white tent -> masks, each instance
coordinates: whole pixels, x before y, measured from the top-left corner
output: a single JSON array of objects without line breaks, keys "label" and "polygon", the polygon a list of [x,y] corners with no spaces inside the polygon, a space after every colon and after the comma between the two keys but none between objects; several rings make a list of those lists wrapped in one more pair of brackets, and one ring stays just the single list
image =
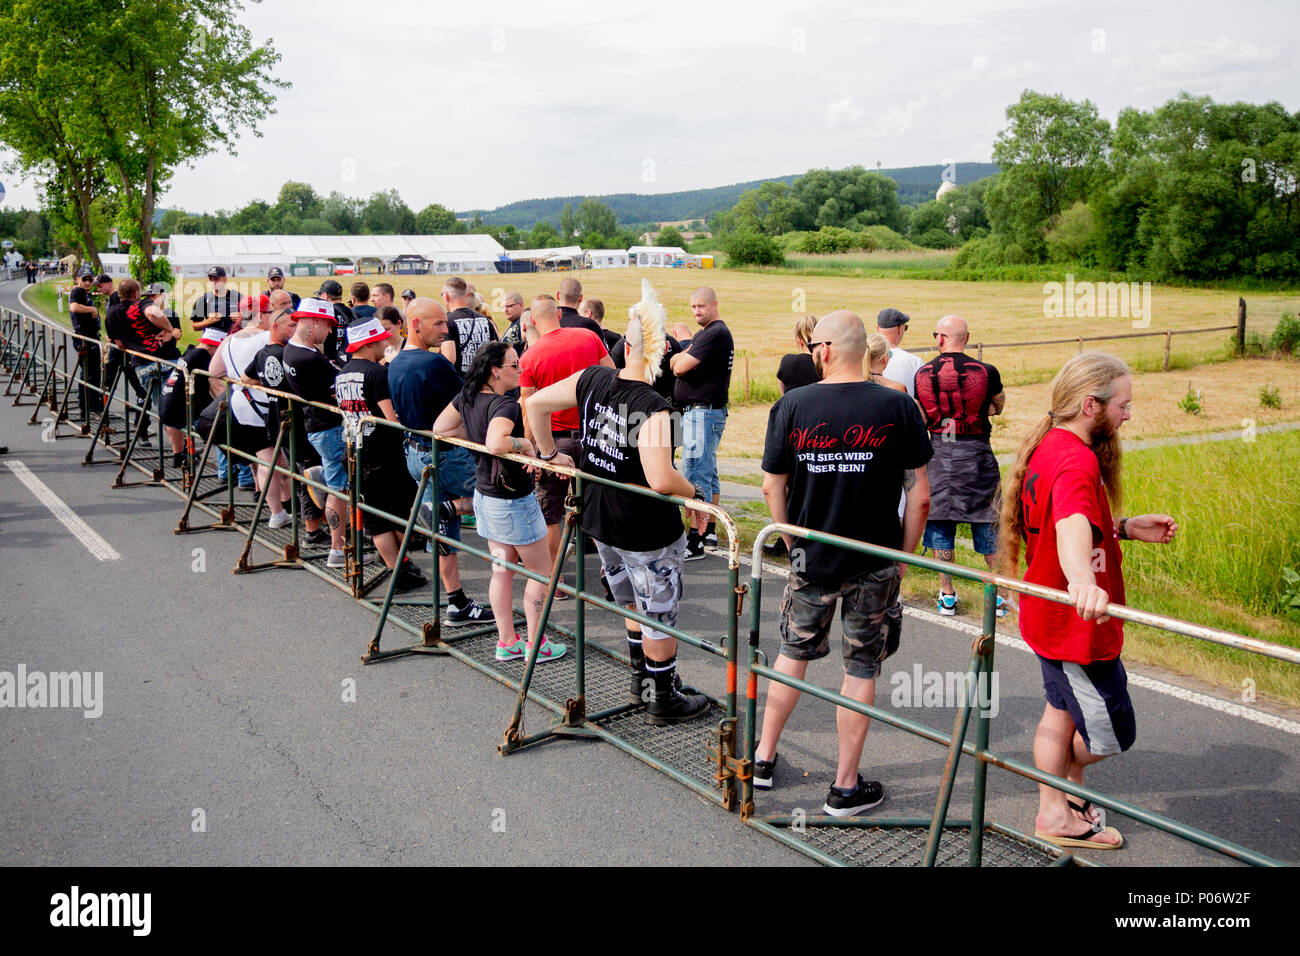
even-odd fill
[{"label": "white tent", "polygon": [[627,251],[632,263],[637,266],[662,267],[671,268],[678,264],[684,264],[686,255],[685,250],[679,247],[637,246],[632,246]]},{"label": "white tent", "polygon": [[126,277],[130,275],[129,268],[129,255],[120,253],[101,253],[100,258],[103,273],[113,277]]},{"label": "white tent", "polygon": [[586,251],[590,267],[595,269],[625,267],[631,263],[628,251],[619,249],[597,249]]},{"label": "white tent", "polygon": [[540,262],[555,258],[568,258],[576,261],[582,257],[583,251],[580,246],[575,245],[571,246],[533,249],[510,250],[505,253],[514,260],[532,260]]},{"label": "white tent", "polygon": [[173,234],[169,241],[169,262],[183,274],[203,274],[210,266],[222,265],[231,276],[264,276],[273,265],[288,271],[291,264],[321,259],[343,258],[350,261],[371,257],[387,264],[401,255],[417,255],[429,260],[431,271],[450,274],[495,272],[495,260],[504,250],[494,237],[483,235],[417,236],[395,236],[185,235]]}]

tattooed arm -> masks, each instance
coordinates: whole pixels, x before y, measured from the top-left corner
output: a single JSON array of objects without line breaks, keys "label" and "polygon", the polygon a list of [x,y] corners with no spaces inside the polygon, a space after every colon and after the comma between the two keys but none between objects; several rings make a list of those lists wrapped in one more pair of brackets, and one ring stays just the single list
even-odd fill
[{"label": "tattooed arm", "polygon": [[[903,538],[901,550],[908,553],[912,553],[921,539],[930,509],[930,489],[926,465],[917,468],[905,470],[903,477],[903,487],[906,497],[906,502],[903,520]],[[905,572],[906,566],[900,563],[900,579]]]}]

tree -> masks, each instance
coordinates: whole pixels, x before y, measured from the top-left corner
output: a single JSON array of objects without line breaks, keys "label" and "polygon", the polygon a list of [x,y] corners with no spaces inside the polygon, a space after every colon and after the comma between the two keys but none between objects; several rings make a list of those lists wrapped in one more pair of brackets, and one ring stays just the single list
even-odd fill
[{"label": "tree", "polygon": [[457,221],[454,212],[439,204],[434,203],[423,208],[416,217],[415,226],[415,233],[425,235],[450,235],[456,232]]},{"label": "tree", "polygon": [[656,238],[656,244],[660,246],[673,247],[684,247],[686,242],[680,231],[674,226],[669,225],[660,230]]},{"label": "tree", "polygon": [[527,235],[528,248],[535,249],[557,247],[561,242],[561,236],[547,220],[539,220]]},{"label": "tree", "polygon": [[576,226],[576,222],[573,211],[572,204],[566,202],[561,211],[559,235],[562,242],[568,243],[572,240]]},{"label": "tree", "polygon": [[1073,203],[1086,199],[1097,178],[1105,174],[1105,161],[1110,138],[1110,123],[1099,116],[1096,106],[1089,100],[1079,102],[1027,90],[1006,111],[1008,126],[998,134],[992,159],[1003,168],[997,182],[987,193],[988,213],[993,232],[1009,244],[1014,244],[1031,261],[1041,261],[1045,255],[1043,235],[1049,224]]},{"label": "tree", "polygon": [[283,185],[279,193],[276,205],[278,212],[282,215],[292,212],[301,220],[320,216],[322,204],[321,198],[309,184],[287,180]]},{"label": "tree", "polygon": [[728,216],[727,225],[730,231],[748,230],[774,236],[790,231],[799,213],[799,204],[790,194],[790,188],[785,182],[764,182],[756,189],[748,190],[741,194]]},{"label": "tree", "polygon": [[396,189],[373,193],[364,207],[361,218],[363,227],[366,232],[374,234],[403,235],[414,233],[416,228],[416,217],[402,199]]},{"label": "tree", "polygon": [[356,234],[359,230],[362,208],[362,202],[358,199],[344,196],[339,191],[332,191],[322,204],[321,219],[329,223],[331,227],[330,233],[343,235]]},{"label": "tree", "polygon": [[728,255],[728,265],[780,265],[784,260],[783,253],[778,243],[770,237],[753,231],[741,231],[728,234],[722,241],[723,251]]},{"label": "tree", "polygon": [[616,215],[612,209],[598,199],[584,198],[579,205],[576,215],[576,227],[584,240],[583,245],[595,248],[601,248],[592,244],[591,237],[595,235],[606,237],[613,235],[618,228]]}]

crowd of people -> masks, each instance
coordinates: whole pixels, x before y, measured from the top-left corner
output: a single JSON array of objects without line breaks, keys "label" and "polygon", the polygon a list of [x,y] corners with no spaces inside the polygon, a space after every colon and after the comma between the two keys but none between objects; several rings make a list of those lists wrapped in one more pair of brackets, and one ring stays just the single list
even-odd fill
[{"label": "crowd of people", "polygon": [[[347,564],[347,443],[359,445],[358,490],[366,504],[400,518],[418,506],[426,528],[439,530],[436,560],[450,623],[495,622],[497,659],[561,660],[568,648],[538,630],[545,585],[530,578],[524,588],[525,634],[514,627],[512,563],[547,577],[558,561],[570,479],[547,462],[699,504],[685,508],[596,481],[583,482],[581,531],[593,542],[609,597],[660,627],[625,620],[631,698],[646,703],[646,719],[659,725],[695,719],[708,710],[708,698],[682,690],[674,634],[685,584],[684,563],[704,558],[718,538],[707,506],[719,503],[717,452],[727,422],[734,344],[715,290],[700,286],[688,298],[695,325],[669,328],[667,310],[648,281],[626,317],[608,325],[605,307],[569,275],[551,293],[503,297],[504,333],[470,282],[450,276],[435,299],[380,283],[354,282],[345,305],[341,283],[327,278],[314,297],[299,299],[273,268],[266,293],[239,298],[218,266],[190,318],[201,340],[179,356],[180,324],[162,288],[80,273],[70,309],[76,331],[97,340],[100,316],[91,290],[105,296],[112,368],[126,349],[143,354],[122,365],[140,398],[157,400],[174,456],[185,457],[187,414],[207,436],[227,402],[232,416],[230,445],[259,462],[247,479],[268,498],[271,528],[289,523],[289,496],[298,493],[308,544],[326,546],[331,568]],[[773,520],[910,553],[920,546],[952,562],[959,525],[969,526],[974,549],[992,568],[1014,573],[1023,546],[1030,580],[1069,592],[1074,609],[1025,596],[1019,609],[1021,634],[1042,660],[1046,706],[1034,745],[1037,765],[1081,784],[1085,766],[1133,745],[1135,726],[1119,656],[1123,629],[1105,614],[1107,601],[1124,599],[1118,540],[1171,541],[1178,527],[1167,514],[1113,519],[1120,500],[1118,426],[1130,416],[1128,367],[1110,355],[1086,352],[1067,363],[1053,384],[1052,407],[1022,448],[1005,495],[989,439],[1007,400],[997,368],[965,353],[970,331],[960,315],[939,318],[929,362],[901,347],[911,317],[894,307],[877,313],[874,332],[851,310],[798,318],[793,328],[796,350],[779,363],[780,398],[770,409],[762,460],[763,494]],[[809,661],[828,656],[831,621],[840,607],[845,696],[870,706],[882,664],[898,647],[902,628],[901,563],[787,534],[775,546],[789,555],[790,571],[781,604],[778,672],[802,680]],[[859,770],[870,719],[840,708],[837,770],[823,809],[836,817],[856,814],[882,803],[885,788]],[[1036,831],[1062,845],[1116,847],[1123,840],[1098,812],[1044,785]],[[752,770],[755,788],[775,787],[780,736],[801,694],[788,684],[771,683]],[[271,466],[282,412],[266,389],[284,390],[310,402],[296,419],[298,464],[327,494],[285,479]],[[454,544],[470,514],[495,560],[485,605],[464,593]],[[398,561],[401,526],[365,512],[366,531],[403,592],[428,583],[412,561]],[[416,503],[417,483],[433,461],[429,432],[482,444],[486,453],[440,445],[436,484]],[[955,616],[960,603],[951,577],[940,574],[937,613]],[[86,381],[100,380],[98,343],[84,342],[81,363]],[[179,372],[162,382],[164,362],[210,373],[185,390]],[[96,409],[101,397],[82,388],[82,408]],[[998,617],[1014,609],[1008,594],[997,595]]]}]

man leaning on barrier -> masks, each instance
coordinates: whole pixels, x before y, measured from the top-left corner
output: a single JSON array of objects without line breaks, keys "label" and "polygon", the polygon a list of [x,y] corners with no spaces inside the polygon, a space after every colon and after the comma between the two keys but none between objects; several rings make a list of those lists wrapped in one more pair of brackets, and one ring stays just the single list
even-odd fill
[{"label": "man leaning on barrier", "polygon": [[[863,380],[866,330],[856,313],[836,310],[818,321],[810,347],[822,381],[787,392],[770,410],[762,465],[764,495],[774,520],[906,552],[913,551],[921,537],[930,501],[926,465],[934,453],[918,408],[906,394]],[[904,565],[855,551],[785,535],[792,566],[781,607],[781,648],[773,669],[802,680],[809,662],[829,655],[829,633],[837,602],[841,601],[844,675],[840,694],[871,706],[882,661],[897,648],[902,611],[898,596]],[[836,777],[823,808],[832,816],[852,816],[877,805],[885,799],[882,784],[864,779],[858,769],[870,718],[844,708],[837,708],[839,747]],[[779,737],[801,693],[773,680],[769,686],[760,739],[756,747],[753,786],[764,790],[773,787]],[[901,490],[906,490],[906,509],[901,527],[895,506]]]},{"label": "man leaning on barrier", "polygon": [[100,393],[88,390],[87,386],[101,387],[101,347],[99,342],[101,319],[98,307],[93,304],[93,294],[94,272],[88,267],[84,267],[78,272],[76,284],[69,293],[69,311],[74,332],[92,341],[77,340],[76,346],[81,358],[81,383],[78,387],[78,400],[83,421],[103,407],[104,399]]},{"label": "man leaning on barrier", "polygon": [[[409,331],[403,349],[390,361],[387,371],[391,400],[399,421],[407,429],[428,431],[446,406],[459,393],[463,383],[449,360],[437,350],[449,333],[446,312],[436,301],[425,296],[410,300],[405,315]],[[448,444],[442,446],[436,466],[440,501],[436,520],[438,533],[460,541],[461,516],[471,513],[476,465],[468,449]],[[437,548],[439,576],[449,603],[444,620],[452,625],[492,621],[493,611],[466,596],[462,586],[457,551],[440,542]],[[419,481],[425,467],[433,464],[432,445],[428,439],[408,434],[404,441],[406,465],[412,480]],[[433,522],[432,483],[426,484],[421,505],[428,521]]]},{"label": "man leaning on barrier", "polygon": [[[642,301],[630,309],[623,370],[596,364],[536,392],[526,404],[539,459],[574,466],[572,458],[559,452],[551,426],[551,414],[575,407],[580,410],[579,435],[583,471],[625,484],[645,486],[658,493],[704,500],[708,498],[673,467],[671,406],[652,388],[666,345],[666,313],[648,283],[644,283]],[[583,530],[594,539],[609,588],[616,601],[670,627],[675,626],[681,601],[686,539],[678,506],[591,481],[583,482]],[[632,670],[632,697],[647,702],[646,721],[662,726],[702,716],[710,708],[707,696],[682,693],[676,676],[677,638],[625,619]]]},{"label": "man leaning on barrier", "polygon": [[[1068,592],[1076,607],[1022,594],[1019,622],[1022,637],[1039,658],[1047,702],[1034,739],[1034,763],[1039,769],[1082,786],[1084,767],[1131,748],[1136,736],[1136,724],[1122,661],[1123,621],[1106,616],[1107,603],[1125,603],[1119,540],[1169,543],[1178,529],[1170,515],[1149,514],[1112,520],[1111,504],[1118,510],[1122,499],[1120,426],[1131,417],[1132,382],[1125,362],[1104,352],[1085,352],[1067,361],[1052,384],[1051,408],[1024,440],[1009,478],[1001,516],[1002,566],[1005,574],[1018,574],[1020,543],[1025,542],[1025,581]],[[1118,830],[1105,825],[1104,813],[1087,802],[1075,803],[1061,791],[1040,783],[1040,802],[1035,824],[1037,837],[1064,847],[1121,848],[1125,842]]]}]

